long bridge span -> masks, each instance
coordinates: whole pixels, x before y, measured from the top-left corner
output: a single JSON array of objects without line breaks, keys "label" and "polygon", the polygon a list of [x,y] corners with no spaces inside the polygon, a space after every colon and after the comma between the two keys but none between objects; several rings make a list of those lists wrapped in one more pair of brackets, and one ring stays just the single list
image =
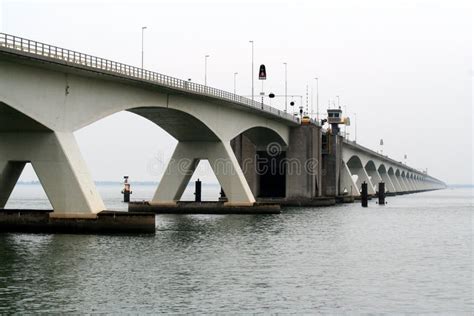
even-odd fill
[{"label": "long bridge span", "polygon": [[[250,206],[261,198],[275,198],[291,201],[311,200],[326,196],[358,196],[362,182],[369,183],[369,194],[375,194],[378,182],[386,183],[387,191],[397,194],[445,188],[443,182],[422,172],[342,138],[336,131],[323,131],[319,122],[302,125],[300,118],[262,103],[232,93],[101,58],[6,34],[0,33],[0,209],[4,207],[26,163],[31,163],[54,209],[50,216],[60,218],[92,218],[106,208],[93,182],[73,134],[77,130],[120,111],[129,111],[152,121],[178,140],[178,145],[150,203],[156,205],[172,205],[178,202],[200,160],[207,159],[226,195],[227,205]],[[270,164],[275,160],[284,167],[274,171]],[[151,135],[145,135],[150,144],[160,142]]]}]

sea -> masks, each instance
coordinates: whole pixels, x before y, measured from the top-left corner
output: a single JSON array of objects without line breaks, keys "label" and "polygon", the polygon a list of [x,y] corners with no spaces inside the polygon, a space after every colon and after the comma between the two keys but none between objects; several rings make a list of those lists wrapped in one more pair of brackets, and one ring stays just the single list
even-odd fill
[{"label": "sea", "polygon": [[[387,205],[379,205],[373,199],[365,209],[358,203],[344,204],[328,207],[285,208],[279,215],[156,215],[156,235],[88,235],[0,233],[0,314],[159,314],[386,314],[472,314],[474,310],[473,295],[473,212],[474,192],[472,188],[450,188],[443,190],[387,198]],[[6,208],[47,209],[52,208],[39,184],[18,184]],[[128,206],[122,200],[120,184],[98,184],[98,189],[109,209],[126,210]],[[149,200],[153,194],[156,185],[140,184],[133,186],[132,200]],[[204,199],[215,199],[219,191],[219,186],[204,186],[203,193]],[[192,188],[188,188],[183,199],[193,200]]]}]

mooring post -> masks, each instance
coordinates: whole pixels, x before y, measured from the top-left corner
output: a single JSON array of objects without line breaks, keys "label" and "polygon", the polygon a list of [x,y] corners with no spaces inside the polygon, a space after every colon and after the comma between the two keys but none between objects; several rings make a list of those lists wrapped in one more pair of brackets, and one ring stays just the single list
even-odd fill
[{"label": "mooring post", "polygon": [[198,179],[195,183],[195,202],[201,202],[201,181]]},{"label": "mooring post", "polygon": [[368,190],[367,183],[364,181],[362,184],[361,201],[362,207],[367,207],[368,205]]},{"label": "mooring post", "polygon": [[130,184],[128,181],[129,177],[128,176],[124,176],[124,187],[122,191],[123,197],[123,202],[125,203],[129,203],[130,201],[130,194],[132,194],[132,193],[131,189]]},{"label": "mooring post", "polygon": [[220,193],[219,202],[227,202],[228,200],[222,187],[221,188]]},{"label": "mooring post", "polygon": [[385,205],[385,183],[383,182],[379,182],[378,191],[378,201],[379,205]]}]

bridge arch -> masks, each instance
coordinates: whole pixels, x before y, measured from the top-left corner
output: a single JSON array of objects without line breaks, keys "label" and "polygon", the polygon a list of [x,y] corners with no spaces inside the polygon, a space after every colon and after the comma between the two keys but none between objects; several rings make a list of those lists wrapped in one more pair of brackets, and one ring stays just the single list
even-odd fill
[{"label": "bridge arch", "polygon": [[379,190],[378,189],[378,186],[380,182],[383,182],[383,180],[380,174],[379,173],[375,163],[374,160],[370,160],[366,163],[365,168],[365,169],[373,186],[375,191]]},{"label": "bridge arch", "polygon": [[378,168],[377,170],[382,180],[385,184],[385,188],[386,192],[390,192],[393,193],[397,192],[397,190],[392,180],[391,179],[385,164],[381,163]]},{"label": "bridge arch", "polygon": [[371,181],[364,164],[361,159],[358,155],[352,155],[346,163],[352,178],[358,189],[360,191],[362,187],[362,183],[365,182],[367,183],[368,191],[369,194],[375,194],[374,186]]}]

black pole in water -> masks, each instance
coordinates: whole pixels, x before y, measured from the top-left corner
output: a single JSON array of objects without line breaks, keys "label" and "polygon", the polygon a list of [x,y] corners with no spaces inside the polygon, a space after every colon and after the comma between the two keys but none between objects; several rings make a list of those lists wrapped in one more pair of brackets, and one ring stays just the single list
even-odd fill
[{"label": "black pole in water", "polygon": [[367,183],[364,181],[362,184],[361,201],[362,207],[367,207],[368,205],[368,192]]},{"label": "black pole in water", "polygon": [[128,176],[124,176],[124,187],[122,191],[123,197],[123,202],[125,203],[129,203],[130,201],[130,194],[132,194],[131,188],[129,183],[128,180],[129,177]]},{"label": "black pole in water", "polygon": [[385,205],[385,184],[384,182],[380,182],[379,184],[378,191],[378,201],[379,205]]},{"label": "black pole in water", "polygon": [[201,202],[201,181],[198,179],[195,183],[195,202]]},{"label": "black pole in water", "polygon": [[220,193],[219,202],[227,202],[228,200],[222,187],[221,188]]}]

